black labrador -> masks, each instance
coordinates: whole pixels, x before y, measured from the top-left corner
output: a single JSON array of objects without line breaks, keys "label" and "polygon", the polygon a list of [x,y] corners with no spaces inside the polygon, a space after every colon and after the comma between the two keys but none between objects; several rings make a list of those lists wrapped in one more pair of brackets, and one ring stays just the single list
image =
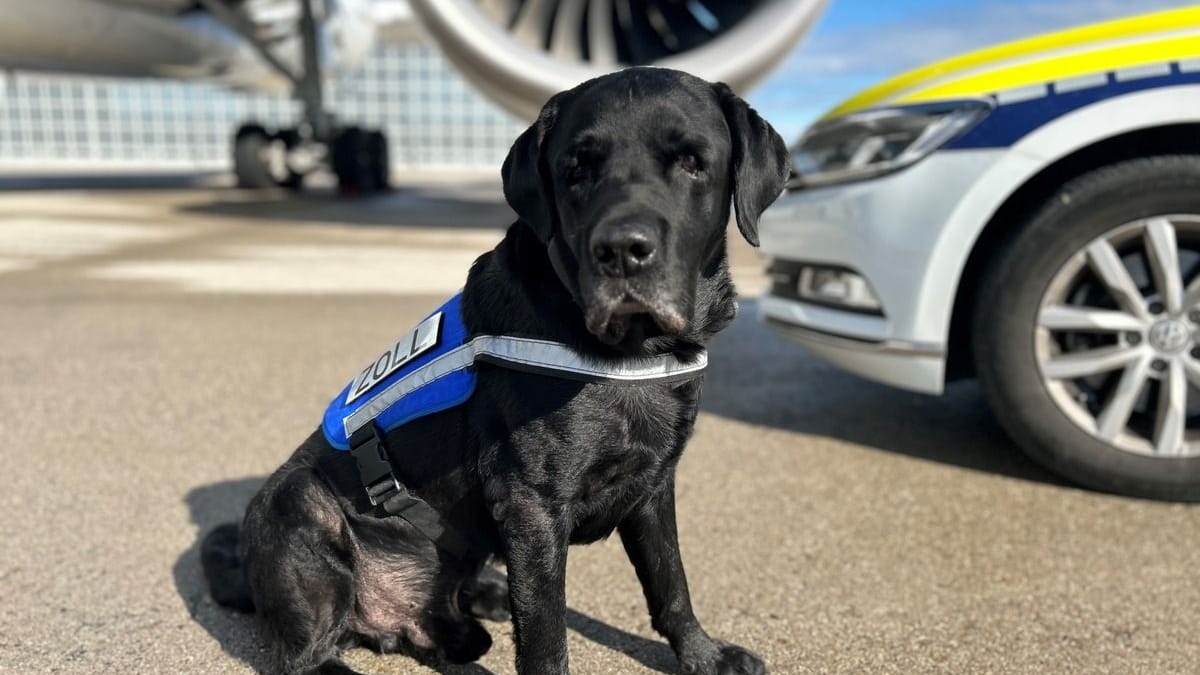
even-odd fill
[{"label": "black labrador", "polygon": [[[318,457],[334,451],[317,431],[271,476],[250,504],[241,527],[223,525],[207,537],[201,553],[214,598],[223,604],[256,611],[279,673],[353,673],[339,658],[341,649],[354,644],[408,654],[427,664],[472,662],[488,650],[492,640],[477,618],[513,619],[518,671],[524,675],[568,673],[564,582],[568,545],[597,541],[617,530],[645,592],[653,627],[667,638],[686,674],[765,674],[763,660],[746,649],[710,638],[693,614],[676,532],[674,474],[697,415],[702,379],[621,386],[582,382],[479,364],[476,391],[466,403],[400,427],[388,439],[400,480],[458,531],[470,534],[470,554],[450,556],[403,519],[363,514],[317,470]],[[600,361],[673,353],[685,361],[694,358],[737,314],[726,254],[726,228],[732,203],[742,235],[757,246],[757,219],[783,190],[788,168],[786,148],[776,132],[726,86],[667,69],[634,68],[597,78],[553,97],[511,149],[502,169],[505,197],[519,217],[499,244],[472,265],[463,294],[463,314],[469,333],[534,337],[558,342]],[[485,563],[494,557],[506,562],[508,579]]]}]

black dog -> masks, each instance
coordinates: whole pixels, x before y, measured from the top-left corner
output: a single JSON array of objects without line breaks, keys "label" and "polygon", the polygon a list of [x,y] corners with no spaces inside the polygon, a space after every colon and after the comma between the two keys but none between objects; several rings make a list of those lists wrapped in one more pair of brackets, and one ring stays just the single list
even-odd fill
[{"label": "black dog", "polygon": [[[470,553],[451,556],[403,519],[365,514],[317,468],[320,458],[335,451],[318,431],[269,479],[249,506],[241,529],[226,525],[207,536],[201,553],[214,598],[224,604],[257,611],[281,673],[348,673],[339,651],[352,643],[407,653],[426,663],[471,662],[486,652],[492,641],[476,617],[513,619],[520,674],[568,673],[564,579],[568,544],[592,542],[618,531],[646,595],[653,627],[668,639],[686,674],[766,673],[761,659],[745,649],[709,638],[693,614],[676,534],[673,474],[697,416],[702,378],[620,386],[575,381],[480,363],[474,396],[460,406],[413,421],[390,434],[388,444],[401,482],[435,509],[452,528],[470,536]],[[516,140],[503,166],[504,194],[519,218],[496,248],[480,257],[471,268],[463,295],[463,315],[470,334],[511,335],[558,341],[599,362],[672,353],[685,361],[697,358],[710,338],[736,317],[735,293],[727,268],[725,233],[732,201],[742,235],[757,246],[757,218],[782,190],[788,170],[786,148],[776,132],[727,87],[667,69],[635,68],[598,78],[551,98],[534,124]],[[493,556],[506,562],[508,580],[484,564]]]}]

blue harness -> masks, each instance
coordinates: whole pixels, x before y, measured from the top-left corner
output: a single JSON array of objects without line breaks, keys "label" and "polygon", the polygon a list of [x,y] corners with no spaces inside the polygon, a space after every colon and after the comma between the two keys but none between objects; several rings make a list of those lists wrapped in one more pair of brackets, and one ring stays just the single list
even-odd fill
[{"label": "blue harness", "polygon": [[[670,354],[655,357],[602,360],[589,358],[561,343],[529,338],[484,335],[470,336],[463,319],[460,292],[391,345],[351,380],[327,407],[321,428],[328,443],[338,451],[332,455],[352,454],[356,462],[358,487],[365,489],[370,506],[404,518],[440,546],[460,557],[467,551],[466,541],[443,523],[434,509],[412,494],[396,479],[387,445],[387,433],[415,419],[458,406],[470,398],[477,383],[476,361],[503,367],[576,380],[615,384],[692,379],[707,367],[707,355],[702,350],[693,362],[685,362]],[[345,458],[325,456],[318,461],[335,482],[348,483]]]},{"label": "blue harness", "polygon": [[684,362],[672,355],[604,361],[587,358],[564,344],[537,339],[487,335],[470,338],[461,314],[462,295],[458,294],[396,341],[366,367],[332,400],[325,413],[322,428],[328,443],[339,450],[350,450],[353,435],[373,424],[386,434],[409,421],[460,405],[472,396],[477,379],[476,360],[514,369],[591,382],[626,383],[679,380],[694,377],[708,365],[704,351],[692,362]]},{"label": "blue harness", "polygon": [[476,383],[476,371],[452,355],[468,341],[468,333],[461,312],[461,294],[457,294],[399,339],[362,371],[335,397],[326,410],[322,427],[327,441],[338,450],[350,450],[350,435],[373,421],[386,433],[414,419],[457,406],[470,398]]}]

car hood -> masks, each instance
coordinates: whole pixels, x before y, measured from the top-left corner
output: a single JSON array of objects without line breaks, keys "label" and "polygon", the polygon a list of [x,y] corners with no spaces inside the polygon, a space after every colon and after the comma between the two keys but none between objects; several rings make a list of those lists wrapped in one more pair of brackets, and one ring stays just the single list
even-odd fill
[{"label": "car hood", "polygon": [[1096,76],[1125,69],[1178,67],[1200,70],[1200,5],[1115,20],[1032,37],[975,51],[917,68],[858,93],[829,112],[826,119],[865,109],[885,106],[980,97],[1080,77]]}]

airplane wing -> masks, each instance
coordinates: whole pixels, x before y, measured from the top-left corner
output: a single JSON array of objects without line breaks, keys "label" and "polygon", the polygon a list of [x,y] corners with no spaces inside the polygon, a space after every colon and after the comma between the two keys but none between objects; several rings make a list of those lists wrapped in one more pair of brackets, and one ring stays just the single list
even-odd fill
[{"label": "airplane wing", "polygon": [[[290,91],[293,85],[265,55],[296,72],[303,68],[302,37],[297,27],[302,8],[298,0],[92,0],[0,0],[0,68],[130,77],[161,77],[211,80],[232,88],[263,91]],[[319,35],[322,66],[329,72],[350,69],[362,63],[373,47],[383,18],[396,17],[395,1],[337,0],[318,4]]]}]

